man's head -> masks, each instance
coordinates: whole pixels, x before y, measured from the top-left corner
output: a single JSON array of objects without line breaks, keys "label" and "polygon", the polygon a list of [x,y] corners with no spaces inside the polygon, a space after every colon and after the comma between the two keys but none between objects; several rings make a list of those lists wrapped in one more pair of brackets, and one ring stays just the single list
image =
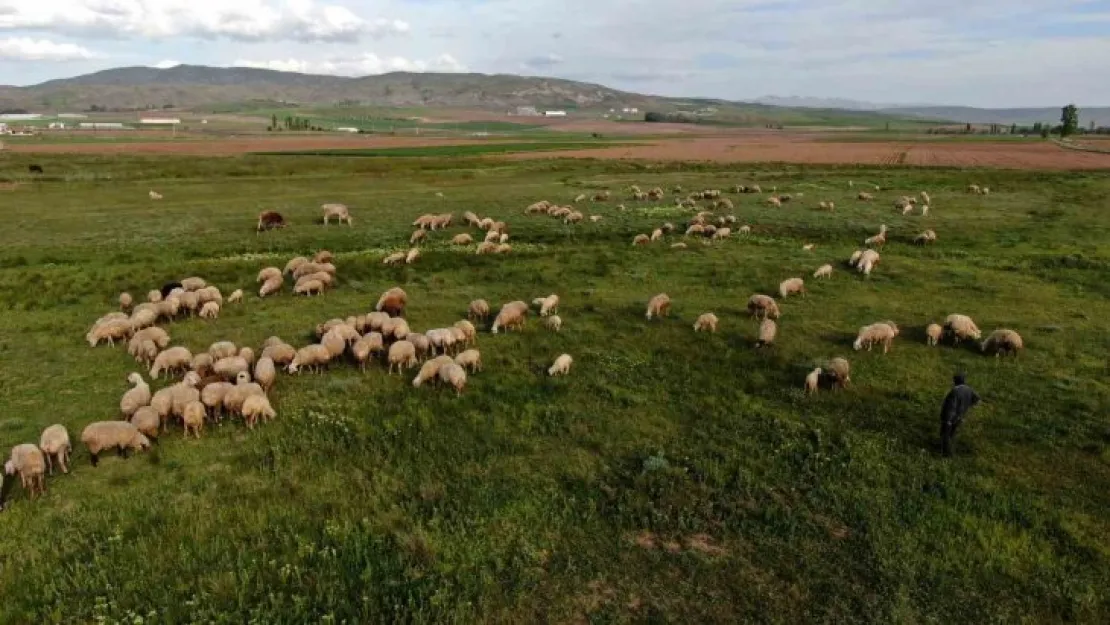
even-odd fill
[{"label": "man's head", "polygon": [[954,375],[953,380],[954,385],[962,385],[966,383],[966,375],[961,372]]}]

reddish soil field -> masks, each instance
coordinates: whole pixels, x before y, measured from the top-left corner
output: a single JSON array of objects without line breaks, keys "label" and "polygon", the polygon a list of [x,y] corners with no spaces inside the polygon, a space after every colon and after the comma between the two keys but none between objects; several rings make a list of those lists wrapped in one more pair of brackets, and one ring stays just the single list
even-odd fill
[{"label": "reddish soil field", "polygon": [[1063,149],[1051,143],[902,141],[896,142],[836,142],[814,141],[815,135],[785,135],[779,132],[777,136],[763,135],[694,138],[656,141],[643,145],[587,150],[511,154],[505,157],[523,159],[572,157],[577,158],[733,162],[786,162],[790,163],[887,165],[896,164],[962,167],[991,167],[1013,169],[1110,169],[1110,155]]}]

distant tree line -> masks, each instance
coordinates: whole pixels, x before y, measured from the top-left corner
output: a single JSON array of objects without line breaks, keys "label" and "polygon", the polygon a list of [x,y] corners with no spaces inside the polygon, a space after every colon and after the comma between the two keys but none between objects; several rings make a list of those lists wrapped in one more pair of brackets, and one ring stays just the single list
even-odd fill
[{"label": "distant tree line", "polygon": [[1016,123],[1011,125],[1007,128],[1000,124],[991,124],[977,127],[970,123],[965,124],[962,128],[949,126],[929,128],[926,132],[930,134],[981,134],[996,135],[1000,134],[1023,135],[1040,135],[1043,139],[1055,135],[1066,137],[1076,134],[1110,134],[1110,127],[1097,126],[1093,120],[1089,124],[1087,129],[1080,128],[1079,121],[1078,109],[1073,103],[1061,108],[1061,120],[1059,124],[1037,122],[1029,126],[1020,126]]},{"label": "distant tree line", "polygon": [[644,122],[661,123],[703,123],[704,119],[695,114],[686,112],[673,112],[667,113],[651,111],[644,114]]},{"label": "distant tree line", "polygon": [[287,116],[279,122],[277,115],[273,114],[271,118],[271,123],[266,130],[273,131],[287,130],[290,131],[321,131],[325,129],[319,126],[313,125],[309,119],[305,118],[291,116]]}]

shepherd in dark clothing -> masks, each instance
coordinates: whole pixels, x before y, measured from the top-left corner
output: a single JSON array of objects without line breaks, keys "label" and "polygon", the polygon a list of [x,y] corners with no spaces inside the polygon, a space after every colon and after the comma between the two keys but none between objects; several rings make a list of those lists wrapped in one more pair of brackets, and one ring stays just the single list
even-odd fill
[{"label": "shepherd in dark clothing", "polygon": [[954,376],[954,385],[944,399],[941,414],[941,432],[942,451],[945,457],[952,456],[951,445],[957,429],[970,409],[981,401],[980,397],[966,382],[964,374],[960,373]]}]

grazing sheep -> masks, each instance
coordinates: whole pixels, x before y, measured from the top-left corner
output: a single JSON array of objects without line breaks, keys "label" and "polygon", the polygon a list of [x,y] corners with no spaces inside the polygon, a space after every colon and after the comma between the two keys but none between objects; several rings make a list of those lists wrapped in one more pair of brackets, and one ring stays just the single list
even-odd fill
[{"label": "grazing sheep", "polygon": [[931,323],[926,327],[925,332],[927,340],[927,345],[932,346],[938,345],[943,336],[943,329],[939,324]]},{"label": "grazing sheep", "polygon": [[419,248],[414,247],[408,251],[405,257],[405,264],[411,264],[417,260],[420,256],[420,252]]},{"label": "grazing sheep", "polygon": [[747,309],[750,315],[759,318],[765,318],[778,319],[781,313],[774,299],[769,296],[761,294],[753,294],[749,299]]},{"label": "grazing sheep", "polygon": [[885,245],[886,239],[887,227],[885,224],[881,224],[879,233],[864,240],[864,245],[868,246],[881,248]]},{"label": "grazing sheep", "polygon": [[776,196],[772,196],[767,198],[766,202],[772,206],[781,208],[783,200]]},{"label": "grazing sheep", "polygon": [[128,338],[132,333],[132,326],[129,319],[112,319],[95,326],[86,334],[86,339],[91,347],[94,347],[102,341],[107,341],[110,346],[114,346],[116,340],[123,340]]},{"label": "grazing sheep", "polygon": [[761,323],[759,330],[759,336],[755,347],[760,348],[764,346],[769,345],[774,342],[777,334],[777,324],[772,318],[765,318]]},{"label": "grazing sheep", "polygon": [[958,314],[951,314],[946,318],[944,326],[944,334],[951,336],[955,345],[959,344],[961,340],[980,340],[981,336],[981,332],[972,319],[966,315]]},{"label": "grazing sheep", "polygon": [[214,319],[218,318],[220,310],[219,304],[213,301],[211,301],[204,304],[200,310],[199,317],[203,319]]},{"label": "grazing sheep", "polygon": [[201,439],[201,430],[203,429],[206,412],[206,407],[202,402],[198,400],[187,402],[182,411],[182,419],[184,426],[184,437],[187,439],[191,430],[197,439]]},{"label": "grazing sheep", "polygon": [[412,383],[414,387],[418,388],[427,381],[438,382],[438,373],[440,369],[447,364],[451,364],[454,362],[450,356],[442,355],[431,359],[424,363]]},{"label": "grazing sheep", "polygon": [[722,239],[729,238],[731,234],[731,228],[726,227],[722,227],[715,230],[713,233],[711,238],[717,240]]},{"label": "grazing sheep", "polygon": [[463,233],[456,235],[452,238],[451,243],[454,245],[468,245],[473,242],[473,238],[470,234],[466,233]]},{"label": "grazing sheep", "polygon": [[251,395],[244,400],[240,411],[245,421],[248,428],[252,430],[255,424],[258,420],[271,420],[276,417],[276,413],[268,399],[265,395]]},{"label": "grazing sheep", "polygon": [[382,264],[387,265],[391,265],[403,263],[405,259],[407,254],[403,251],[399,251],[388,255],[383,259]]},{"label": "grazing sheep", "polygon": [[45,490],[45,474],[47,458],[43,451],[32,444],[21,444],[12,448],[10,458],[4,465],[4,473],[8,475],[19,474],[22,486],[29,494],[32,499],[43,494]]},{"label": "grazing sheep", "polygon": [[441,381],[452,386],[455,390],[457,396],[460,396],[466,385],[467,381],[467,375],[465,369],[461,366],[451,361],[439,368],[437,375]]},{"label": "grazing sheep", "polygon": [[749,234],[753,231],[750,225],[744,225],[738,229],[738,233],[741,234]]},{"label": "grazing sheep", "polygon": [[929,229],[916,236],[914,239],[914,243],[923,245],[935,242],[937,237],[936,233],[933,230]]},{"label": "grazing sheep", "polygon": [[353,226],[353,220],[350,215],[348,207],[344,204],[332,203],[322,204],[321,209],[323,213],[323,221],[325,226],[329,225],[330,219],[335,218],[341,224],[346,222],[348,226]]},{"label": "grazing sheep", "polygon": [[996,357],[1007,354],[1017,355],[1023,348],[1023,339],[1017,332],[1010,329],[998,329],[991,333],[981,345],[981,351],[985,353],[993,353]]},{"label": "grazing sheep", "polygon": [[823,372],[822,368],[816,368],[808,374],[805,379],[805,394],[814,394],[818,392],[818,386],[820,378]]},{"label": "grazing sheep", "polygon": [[405,308],[407,304],[407,295],[405,291],[397,286],[384,291],[375,305],[375,311],[383,312],[392,317],[398,317],[403,316]]},{"label": "grazing sheep", "polygon": [[259,297],[263,298],[276,292],[280,291],[283,285],[283,280],[282,276],[277,276],[266,280],[261,287],[259,291]]},{"label": "grazing sheep", "polygon": [[706,331],[713,333],[717,332],[718,322],[718,318],[713,312],[706,312],[699,316],[694,323],[693,328],[695,332]]},{"label": "grazing sheep", "polygon": [[243,299],[244,294],[242,289],[237,289],[231,293],[227,300],[228,304],[235,303],[241,303]]},{"label": "grazing sheep", "polygon": [[169,348],[159,353],[156,357],[149,374],[150,378],[155,379],[159,377],[162,372],[170,373],[183,371],[192,364],[193,357],[189,350],[180,346]]},{"label": "grazing sheep", "polygon": [[477,247],[474,254],[478,255],[496,253],[498,249],[498,245],[491,242],[481,242]]},{"label": "grazing sheep", "polygon": [[260,384],[251,381],[250,374],[244,370],[236,376],[235,383],[232,387],[225,392],[223,399],[223,409],[228,415],[242,414],[242,409],[245,402],[250,396],[265,396],[265,393]]},{"label": "grazing sheep", "polygon": [[785,280],[781,282],[779,288],[780,296],[784,299],[790,295],[795,294],[800,294],[804,297],[806,296],[806,292],[803,279],[796,277]]},{"label": "grazing sheep", "polygon": [[150,440],[129,422],[115,421],[105,421],[90,423],[82,432],[81,441],[89,451],[92,467],[97,467],[100,453],[109,449],[116,448],[121,456],[126,457],[130,451],[142,451],[150,448]]},{"label": "grazing sheep", "polygon": [[560,301],[559,295],[552,294],[543,298],[539,298],[539,312],[540,316],[547,316],[556,312]]},{"label": "grazing sheep", "polygon": [[69,435],[64,425],[56,424],[46,428],[41,434],[39,448],[44,455],[50,475],[54,474],[54,464],[56,461],[63,473],[68,474],[68,463],[72,447]]},{"label": "grazing sheep", "polygon": [[129,293],[125,292],[121,292],[118,299],[121,310],[126,311],[132,307],[133,303],[133,298]]},{"label": "grazing sheep", "polygon": [[211,345],[208,350],[208,353],[214,361],[238,355],[239,349],[235,344],[229,341],[219,341]]},{"label": "grazing sheep", "polygon": [[396,366],[400,375],[404,369],[415,367],[417,363],[415,347],[412,343],[404,340],[400,340],[391,345],[388,352],[389,374],[392,374],[394,366]]},{"label": "grazing sheep", "polygon": [[236,355],[217,359],[213,365],[213,373],[218,376],[224,379],[229,380],[235,379],[239,374],[250,371],[250,363],[242,356]]},{"label": "grazing sheep", "polygon": [[869,276],[874,267],[880,262],[880,255],[873,250],[869,249],[863,251],[857,262],[857,270],[867,276]]},{"label": "grazing sheep", "polygon": [[467,318],[473,320],[484,320],[490,315],[490,307],[487,301],[483,299],[477,299],[470,302],[468,306]]},{"label": "grazing sheep", "polygon": [[296,374],[303,368],[307,368],[314,373],[318,373],[321,367],[326,365],[331,359],[331,354],[323,345],[317,344],[312,344],[298,349],[293,359],[287,367],[288,374]]},{"label": "grazing sheep", "polygon": [[548,370],[548,376],[567,375],[573,362],[573,358],[568,354],[564,353],[556,358],[552,366]]},{"label": "grazing sheep", "polygon": [[286,274],[294,275],[298,268],[309,263],[310,261],[307,257],[299,256],[289,260],[284,267],[283,274]]},{"label": "grazing sheep", "polygon": [[149,406],[145,406],[141,408],[131,417],[130,422],[139,432],[151,439],[157,439],[159,432],[161,419],[155,409]]},{"label": "grazing sheep", "polygon": [[152,397],[151,389],[139,373],[134,372],[128,375],[127,381],[134,386],[123,394],[120,401],[120,414],[123,419],[128,419],[140,408],[149,405]]},{"label": "grazing sheep", "polygon": [[645,316],[647,320],[651,320],[653,317],[666,316],[669,314],[671,303],[669,296],[663,292],[653,297],[649,300],[646,311]]},{"label": "grazing sheep", "polygon": [[560,331],[562,324],[561,318],[557,315],[553,315],[548,317],[544,318],[543,325],[548,329],[556,332]]},{"label": "grazing sheep", "polygon": [[480,353],[478,349],[469,349],[462,352],[455,357],[454,362],[458,365],[466,369],[472,373],[478,372],[482,370],[482,363]]},{"label": "grazing sheep", "polygon": [[896,333],[895,329],[886,323],[881,322],[865,326],[860,328],[856,339],[853,344],[853,348],[857,351],[865,347],[870,352],[873,344],[882,342],[884,354],[888,353]]},{"label": "grazing sheep", "polygon": [[968,192],[974,194],[982,194],[982,189],[976,184],[969,184],[968,187]]},{"label": "grazing sheep", "polygon": [[850,383],[850,364],[845,358],[839,357],[835,357],[828,362],[826,369],[832,378],[835,385],[841,388],[846,388]]},{"label": "grazing sheep", "polygon": [[264,356],[259,359],[254,368],[254,379],[262,388],[264,392],[268,393],[272,389],[276,376],[276,365],[272,358]]},{"label": "grazing sheep", "polygon": [[318,295],[323,293],[324,285],[320,280],[308,280],[304,282],[298,282],[294,288],[294,294],[299,295],[305,295],[310,297],[314,294]]},{"label": "grazing sheep", "polygon": [[683,242],[676,242],[678,243],[673,243],[671,246],[672,249],[685,249],[687,248],[687,244]]},{"label": "grazing sheep", "polygon": [[865,201],[869,202],[874,200],[873,194],[866,192],[860,191],[857,196],[858,200]]},{"label": "grazing sheep", "polygon": [[207,283],[204,279],[195,276],[181,280],[180,285],[185,291],[192,292],[198,291],[207,287]]},{"label": "grazing sheep", "polygon": [[463,336],[464,342],[467,345],[471,345],[475,343],[477,334],[477,331],[473,324],[468,320],[459,320],[455,322],[454,327],[461,331]]},{"label": "grazing sheep", "polygon": [[816,278],[827,278],[831,276],[833,270],[833,266],[830,264],[826,264],[821,266],[814,272],[813,276],[816,280]]},{"label": "grazing sheep", "polygon": [[512,302],[507,303],[503,306],[492,324],[491,331],[493,334],[497,334],[500,328],[504,327],[510,330],[515,327],[519,330],[523,329],[528,311],[528,306],[525,302],[517,300]]},{"label": "grazing sheep", "polygon": [[158,348],[165,348],[170,343],[170,338],[168,334],[164,329],[156,327],[151,327],[140,330],[133,335],[129,344],[140,344],[144,341],[148,340],[154,343]]},{"label": "grazing sheep", "polygon": [[279,213],[275,211],[264,211],[259,214],[256,233],[269,230],[283,228],[287,225],[285,218]]}]

